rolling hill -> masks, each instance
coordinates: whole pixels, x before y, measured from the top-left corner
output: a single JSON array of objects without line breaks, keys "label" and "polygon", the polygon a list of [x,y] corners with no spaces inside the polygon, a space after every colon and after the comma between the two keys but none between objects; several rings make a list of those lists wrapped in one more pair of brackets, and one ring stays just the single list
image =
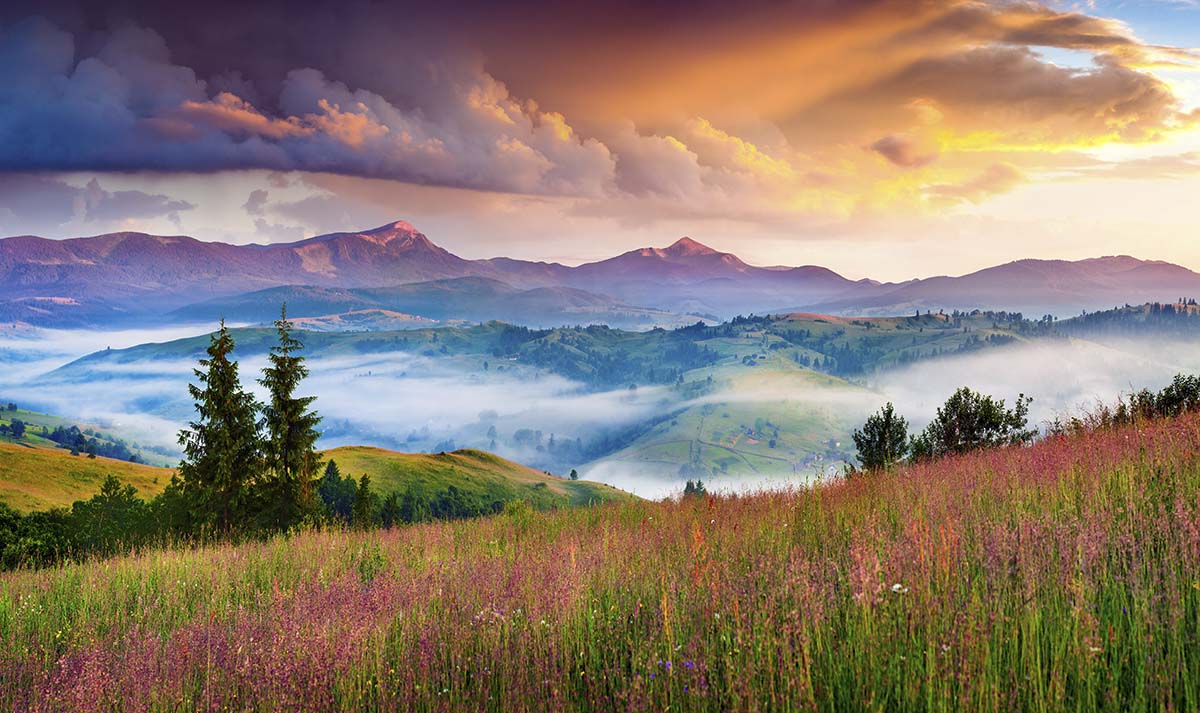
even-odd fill
[{"label": "rolling hill", "polygon": [[[601,483],[567,480],[526,467],[486,452],[472,449],[436,454],[402,453],[373,447],[347,446],[320,452],[323,461],[336,460],[343,474],[357,478],[365,474],[371,477],[373,490],[382,495],[414,488],[432,494],[453,486],[469,497],[502,503],[523,499],[538,509],[591,504],[631,498],[628,494]],[[135,487],[141,497],[150,498],[164,490],[175,470],[101,457],[90,458],[39,442],[0,442],[0,501],[22,512],[69,506],[75,501],[92,497],[110,474]]]},{"label": "rolling hill", "polygon": [[[870,393],[855,383],[879,371],[928,359],[1055,337],[1051,326],[998,313],[940,314],[885,318],[852,318],[802,313],[738,319],[725,324],[643,332],[594,327],[531,330],[495,322],[467,327],[427,328],[389,332],[307,332],[301,336],[316,379],[318,406],[345,393],[394,394],[403,401],[430,388],[430,399],[484,399],[464,416],[439,416],[441,404],[419,402],[396,415],[383,408],[362,413],[342,411],[323,424],[329,445],[360,444],[402,450],[438,451],[464,447],[488,449],[540,470],[564,473],[575,467],[591,479],[620,485],[619,468],[638,467],[670,490],[685,477],[756,478],[763,475],[812,475],[847,458],[850,431],[875,404]],[[168,342],[95,352],[42,377],[33,386],[43,391],[97,388],[102,393],[145,393],[136,407],[179,423],[190,415],[192,405],[176,381],[164,392],[136,382],[140,375],[181,368],[203,355],[207,335]],[[256,361],[275,341],[271,328],[234,329],[238,359]],[[556,449],[528,437],[537,432],[556,435]],[[556,412],[556,403],[576,399],[590,405]],[[537,385],[549,381],[559,385],[547,392]],[[426,433],[422,423],[445,423]],[[546,372],[568,380],[553,382]],[[485,418],[487,408],[500,412]]]},{"label": "rolling hill", "polygon": [[595,482],[570,480],[543,473],[480,450],[466,449],[448,453],[426,454],[409,454],[362,446],[347,446],[321,452],[323,459],[336,461],[343,475],[354,477],[370,475],[372,486],[383,493],[402,492],[414,486],[431,493],[453,486],[469,495],[501,502],[524,500],[539,508],[568,505],[583,505],[627,499],[632,496],[610,486]]},{"label": "rolling hill", "polygon": [[0,501],[22,512],[69,506],[76,500],[86,499],[97,493],[107,476],[112,475],[135,487],[142,497],[151,497],[162,491],[170,479],[173,469],[157,467],[101,457],[89,458],[81,455],[71,456],[67,450],[4,442],[0,444]]}]

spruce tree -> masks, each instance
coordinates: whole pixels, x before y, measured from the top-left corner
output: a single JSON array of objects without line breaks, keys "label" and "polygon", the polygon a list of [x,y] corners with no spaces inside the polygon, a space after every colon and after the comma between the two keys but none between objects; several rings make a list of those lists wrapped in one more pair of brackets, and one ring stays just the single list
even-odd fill
[{"label": "spruce tree", "polygon": [[352,511],[352,526],[357,529],[367,529],[373,526],[375,522],[375,498],[370,488],[370,476],[365,474],[360,479],[355,494]]},{"label": "spruce tree", "polygon": [[390,529],[402,521],[400,499],[398,493],[392,492],[387,495],[381,504],[380,517],[381,523],[384,528]]},{"label": "spruce tree", "polygon": [[244,524],[252,508],[252,489],[261,474],[262,452],[257,420],[258,403],[254,397],[243,389],[239,379],[237,362],[229,358],[236,345],[222,319],[219,330],[211,337],[206,357],[194,371],[199,384],[189,384],[189,392],[196,405],[197,419],[179,433],[178,440],[185,454],[179,469],[181,490],[192,526],[224,532]]},{"label": "spruce tree", "polygon": [[347,524],[351,521],[353,504],[357,486],[352,477],[342,477],[335,460],[330,459],[325,466],[323,475],[318,483],[317,491],[321,502],[323,502],[328,516]]},{"label": "spruce tree", "polygon": [[310,407],[316,397],[297,397],[296,390],[309,373],[302,356],[297,355],[304,345],[292,335],[293,324],[286,317],[286,303],[281,309],[281,318],[274,323],[278,336],[278,344],[272,348],[259,383],[268,390],[269,398],[263,410],[266,433],[265,451],[267,467],[270,473],[264,513],[268,527],[284,529],[301,521],[305,516],[313,513],[315,508],[314,492],[320,463],[314,446],[320,435],[316,428],[321,419]]}]

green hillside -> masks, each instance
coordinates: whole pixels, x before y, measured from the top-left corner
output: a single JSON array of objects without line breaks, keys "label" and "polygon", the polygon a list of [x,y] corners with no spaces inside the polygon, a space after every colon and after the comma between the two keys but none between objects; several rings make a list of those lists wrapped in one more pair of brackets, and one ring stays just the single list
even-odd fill
[{"label": "green hillside", "polygon": [[683,478],[698,477],[702,479],[749,476],[798,478],[817,475],[851,458],[853,448],[848,435],[878,398],[869,391],[841,379],[802,367],[776,352],[756,361],[754,368],[737,363],[689,372],[683,385],[677,388],[682,397],[680,409],[636,436],[629,444],[584,470],[587,477],[600,477],[628,470],[643,476],[682,482]]},{"label": "green hillside", "polygon": [[[69,446],[54,441],[50,436],[55,429],[78,429],[87,440],[94,440],[102,448],[110,448],[106,454],[101,449],[100,454],[115,457],[112,447],[120,446],[126,449],[131,456],[136,455],[139,462],[161,466],[173,465],[177,459],[161,447],[147,446],[134,442],[128,442],[129,433],[114,432],[112,428],[66,417],[33,411],[22,408],[11,409],[7,408],[0,409],[0,443],[8,443],[45,448],[69,448]],[[14,419],[24,424],[25,432],[21,438],[14,438],[10,432]]]},{"label": "green hillside", "polygon": [[91,458],[81,455],[72,456],[67,450],[18,443],[0,442],[0,500],[20,511],[45,510],[53,507],[70,506],[74,501],[89,498],[97,492],[107,476],[114,475],[124,482],[134,486],[142,497],[150,497],[160,492],[170,480],[172,469],[157,467],[101,457]]},{"label": "green hillside", "polygon": [[[522,499],[539,508],[604,502],[633,497],[609,486],[591,482],[566,480],[534,470],[482,451],[466,450],[442,454],[409,454],[368,447],[347,446],[320,453],[322,460],[335,459],[344,474],[357,478],[364,474],[370,475],[375,492],[385,495],[415,487],[433,495],[452,486],[471,498],[505,502]],[[135,487],[142,497],[151,497],[164,490],[174,470],[100,457],[73,456],[63,449],[28,443],[0,442],[0,500],[22,512],[65,506],[94,495],[109,474]]]},{"label": "green hillside", "polygon": [[[670,384],[690,369],[740,361],[752,366],[761,356],[775,351],[804,366],[839,376],[854,377],[899,364],[1053,335],[1049,324],[1030,321],[1009,313],[980,312],[968,314],[928,314],[903,317],[849,319],[810,313],[741,318],[715,326],[697,324],[672,330],[657,329],[641,332],[597,326],[537,330],[495,322],[466,327],[443,327],[381,332],[307,332],[302,335],[309,358],[357,356],[401,351],[435,358],[468,357],[457,361],[477,372],[485,360],[503,360],[502,365],[544,369],[598,388],[639,384]],[[70,382],[110,377],[108,369],[155,360],[200,358],[209,342],[207,333],[194,337],[90,354],[49,374],[49,382]],[[275,337],[272,328],[232,329],[241,358],[267,353]]]},{"label": "green hillside", "polygon": [[321,458],[335,461],[343,474],[357,478],[365,474],[370,476],[372,487],[382,494],[401,492],[416,487],[431,493],[453,486],[468,496],[495,501],[525,500],[540,508],[562,505],[579,505],[625,499],[632,496],[609,486],[593,482],[568,480],[534,470],[483,451],[471,449],[435,454],[411,454],[364,446],[347,446],[324,451]]}]

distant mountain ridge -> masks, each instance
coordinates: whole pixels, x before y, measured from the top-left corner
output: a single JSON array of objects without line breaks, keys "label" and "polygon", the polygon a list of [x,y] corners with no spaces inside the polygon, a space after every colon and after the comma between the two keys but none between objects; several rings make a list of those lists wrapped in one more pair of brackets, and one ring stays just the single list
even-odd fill
[{"label": "distant mountain ridge", "polygon": [[1172,302],[1179,297],[1189,297],[1200,293],[1200,274],[1178,265],[1162,261],[1145,261],[1126,255],[1088,258],[1080,261],[1023,259],[956,277],[942,276],[923,279],[890,288],[883,286],[853,296],[816,305],[816,310],[843,313],[849,310],[868,315],[900,314],[919,309],[1004,309],[1031,313],[1036,316],[1047,313],[1065,316],[1087,310],[1101,309],[1124,303]]},{"label": "distant mountain ridge", "polygon": [[481,273],[472,263],[436,246],[408,223],[401,221],[359,233],[334,233],[293,243],[237,245],[202,241],[186,236],[155,236],[129,232],[63,240],[24,236],[0,240],[0,278],[6,298],[47,296],[47,290],[60,292],[49,296],[110,298],[149,292],[168,299],[191,287],[204,287],[212,294],[239,292],[283,284],[303,284],[341,286],[380,286]]},{"label": "distant mountain ridge", "polygon": [[61,240],[24,236],[0,239],[0,321],[69,327],[202,314],[201,305],[277,296],[269,290],[325,288],[322,300],[341,310],[336,290],[391,289],[423,283],[427,292],[440,280],[464,280],[466,297],[444,284],[438,290],[456,295],[443,305],[424,301],[431,313],[412,310],[415,298],[354,297],[344,308],[390,310],[434,320],[520,319],[521,300],[542,319],[565,319],[577,311],[604,313],[614,308],[726,319],[737,314],[804,311],[844,314],[904,314],[915,310],[995,309],[1064,315],[1131,302],[1172,301],[1181,296],[1200,295],[1200,274],[1171,263],[1116,256],[1076,261],[1025,259],[956,277],[942,276],[895,283],[848,279],[820,265],[757,267],[685,236],[665,248],[640,248],[603,260],[574,266],[501,257],[470,261],[441,248],[407,221],[397,221],[370,230],[327,234],[291,243],[239,245],[203,241],[187,236],[158,236],[128,232]]},{"label": "distant mountain ridge", "polygon": [[420,320],[443,323],[498,320],[535,327],[547,327],[571,324],[599,324],[636,329],[646,329],[656,326],[673,327],[700,321],[699,317],[627,305],[607,296],[569,287],[539,287],[520,289],[498,280],[482,277],[460,277],[374,288],[337,288],[313,286],[283,286],[214,299],[186,306],[168,315],[178,321],[213,321],[222,318],[235,322],[263,323],[276,319],[281,303],[287,303],[289,316],[330,323],[329,316],[370,311],[399,313],[413,326],[431,326]]}]

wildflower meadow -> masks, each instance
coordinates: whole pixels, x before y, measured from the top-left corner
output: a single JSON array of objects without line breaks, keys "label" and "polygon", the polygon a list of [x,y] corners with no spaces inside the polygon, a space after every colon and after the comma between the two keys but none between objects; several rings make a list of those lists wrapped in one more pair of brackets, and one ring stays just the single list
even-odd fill
[{"label": "wildflower meadow", "polygon": [[1183,710],[1200,708],[1200,415],[1194,415],[1047,438],[1031,446],[1001,448],[785,492],[621,503],[545,513],[517,506],[491,518],[409,526],[385,531],[309,531],[246,544],[148,550],[102,560],[0,574],[0,705],[20,711],[565,710]]}]

